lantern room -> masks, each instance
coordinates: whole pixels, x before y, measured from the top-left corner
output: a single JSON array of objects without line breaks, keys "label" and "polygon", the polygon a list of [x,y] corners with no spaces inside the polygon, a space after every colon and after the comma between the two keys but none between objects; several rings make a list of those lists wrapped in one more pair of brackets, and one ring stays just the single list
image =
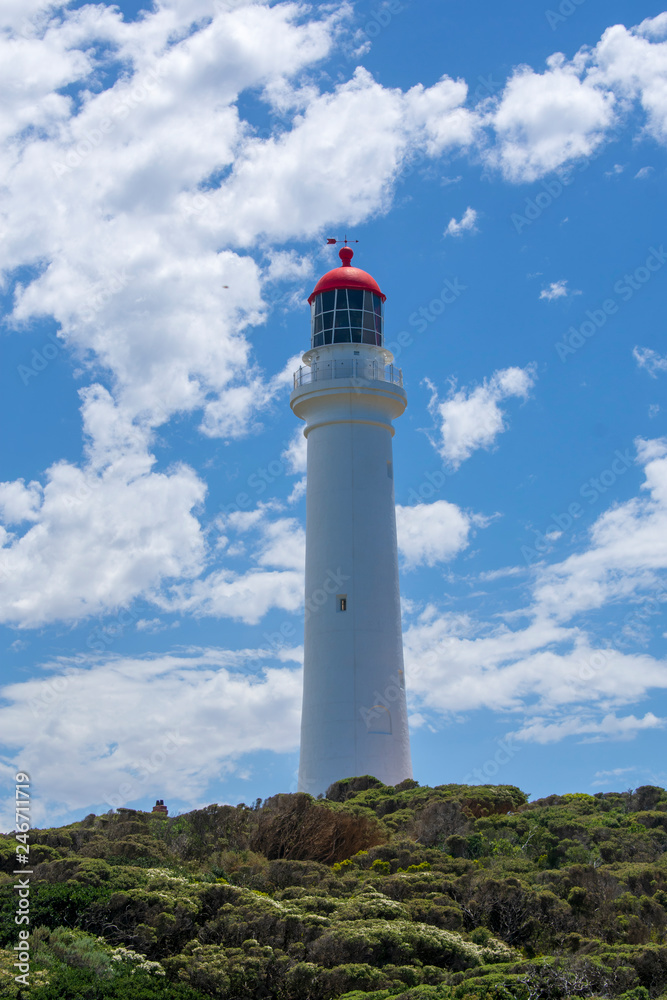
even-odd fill
[{"label": "lantern room", "polygon": [[351,248],[345,246],[338,252],[343,265],[330,271],[319,280],[309,299],[311,307],[311,348],[338,343],[361,343],[383,347],[383,317],[385,296],[371,275],[360,269],[352,266],[350,262],[353,255]]}]

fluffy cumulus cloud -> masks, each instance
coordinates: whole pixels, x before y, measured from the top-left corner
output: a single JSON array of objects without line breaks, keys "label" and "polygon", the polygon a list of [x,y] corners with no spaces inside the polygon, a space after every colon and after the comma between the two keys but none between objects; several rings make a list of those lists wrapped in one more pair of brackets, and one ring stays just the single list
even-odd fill
[{"label": "fluffy cumulus cloud", "polygon": [[299,426],[294,431],[291,439],[282,454],[281,458],[285,461],[288,471],[293,474],[305,474],[307,463],[307,440],[303,433],[303,427]]},{"label": "fluffy cumulus cloud", "polygon": [[[502,710],[525,717],[514,733],[517,740],[547,743],[574,736],[583,740],[629,739],[642,730],[662,727],[667,721],[649,712],[641,716],[622,713],[626,706],[643,701],[652,689],[667,689],[667,662],[639,649],[661,625],[667,603],[667,440],[636,441],[637,460],[645,469],[643,494],[604,511],[593,524],[585,550],[556,564],[536,566],[521,616],[529,620],[522,629],[503,624],[481,624],[466,616],[446,614],[430,605],[416,615],[406,632],[405,643],[409,685],[419,710],[437,710],[447,715],[478,709]],[[609,616],[611,628],[602,642],[586,617],[591,612]]]},{"label": "fluffy cumulus cloud", "polygon": [[667,30],[664,13],[630,28],[617,24],[607,29],[596,47],[582,49],[569,61],[559,52],[549,57],[544,73],[524,65],[516,69],[499,97],[487,111],[486,123],[493,131],[495,140],[484,153],[488,163],[500,169],[508,181],[531,182],[555,170],[566,169],[571,162],[592,157],[603,143],[612,139],[616,130],[625,127],[631,111],[639,106],[644,116],[645,130],[661,144],[667,141]]},{"label": "fluffy cumulus cloud", "polygon": [[[49,790],[35,802],[35,823],[95,804],[101,811],[160,793],[162,797],[191,807],[205,801],[208,783],[238,770],[239,757],[262,749],[280,753],[295,750],[298,744],[301,690],[300,651],[285,651],[278,664],[263,649],[234,651],[207,649],[173,655],[137,658],[114,657],[47,664],[41,677],[4,686],[1,691],[0,722],[4,743],[28,771],[40,776],[40,788]],[[2,829],[13,828],[12,813],[0,814]],[[13,776],[14,770],[3,764],[0,771]]]},{"label": "fluffy cumulus cloud", "polygon": [[568,64],[562,55],[554,55],[547,61],[548,69],[540,75],[527,66],[519,68],[509,81],[491,118],[498,143],[489,154],[489,161],[498,167],[510,181],[532,181],[562,166],[572,160],[591,155],[604,140],[606,132],[614,121],[614,95],[609,91],[595,86],[586,79],[581,79],[581,59]]},{"label": "fluffy cumulus cloud", "polygon": [[148,433],[120,418],[107,391],[96,385],[83,393],[84,428],[91,437],[87,460],[81,467],[61,460],[47,470],[45,484],[0,483],[0,500],[6,525],[0,557],[1,616],[4,622],[25,627],[35,627],[54,620],[76,620],[115,609],[132,601],[137,595],[152,593],[165,580],[196,575],[203,567],[204,540],[195,512],[205,497],[205,486],[192,469],[180,463],[161,472],[154,471],[155,459],[147,449]]},{"label": "fluffy cumulus cloud", "polygon": [[524,368],[513,367],[497,371],[480,385],[470,389],[453,387],[443,401],[434,388],[430,406],[437,430],[436,444],[440,455],[456,469],[479,448],[490,449],[499,435],[507,429],[506,417],[499,404],[511,397],[527,398],[536,380],[532,366]]},{"label": "fluffy cumulus cloud", "polygon": [[411,569],[421,565],[433,566],[439,563],[449,561],[468,546],[471,532],[475,526],[483,527],[488,522],[484,517],[464,511],[455,504],[442,500],[429,503],[424,503],[411,506],[397,506],[396,510],[398,545],[405,567]]},{"label": "fluffy cumulus cloud", "polygon": [[638,26],[629,29],[619,24],[607,29],[593,52],[588,77],[596,86],[613,88],[619,98],[640,103],[646,115],[646,129],[658,142],[667,142],[667,18],[664,13],[653,18],[647,18]]},{"label": "fluffy cumulus cloud", "polygon": [[[304,595],[305,535],[303,528],[294,518],[272,517],[272,506],[261,506],[251,511],[240,511],[219,517],[216,526],[220,534],[217,546],[227,558],[228,567],[215,569],[194,580],[176,584],[156,600],[165,610],[186,612],[199,616],[225,617],[256,625],[272,607],[294,614],[303,605]],[[242,568],[235,569],[236,560],[242,561]]]},{"label": "fluffy cumulus cloud", "polygon": [[[406,93],[379,85],[367,70],[358,67],[350,80],[337,86],[333,91],[313,96],[291,129],[265,141],[245,143],[228,181],[209,197],[206,214],[197,219],[204,228],[223,234],[234,245],[249,246],[260,236],[276,240],[313,237],[324,226],[345,218],[352,225],[389,206],[395,179],[415,145],[433,155],[472,144],[477,116],[463,107],[467,94],[466,84],[445,78],[429,89],[418,86]],[[354,185],[340,184],[341,177],[354,177]]]},{"label": "fluffy cumulus cloud", "polygon": [[[3,622],[22,627],[35,627],[54,621],[75,621],[126,607],[139,597],[162,609],[225,617],[256,624],[272,607],[295,613],[303,603],[304,534],[302,526],[292,518],[280,517],[271,505],[219,516],[207,533],[198,517],[207,487],[191,468],[179,462],[163,471],[155,471],[155,458],[149,450],[152,430],[121,417],[108,392],[98,385],[82,392],[84,427],[88,442],[86,461],[80,466],[62,460],[47,470],[46,484],[18,481],[0,484],[0,506],[5,524],[0,560],[0,591]],[[286,452],[286,468],[303,461],[295,438]]]}]

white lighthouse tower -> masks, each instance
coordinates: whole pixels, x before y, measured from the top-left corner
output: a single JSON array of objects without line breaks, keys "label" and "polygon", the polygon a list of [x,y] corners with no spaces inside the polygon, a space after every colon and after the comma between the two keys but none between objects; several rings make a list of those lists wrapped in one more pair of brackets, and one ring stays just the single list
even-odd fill
[{"label": "white lighthouse tower", "polygon": [[342,265],[322,276],[311,295],[311,349],[303,355],[304,366],[296,372],[290,403],[295,415],[304,420],[307,443],[307,491],[304,674],[299,790],[318,795],[340,778],[370,774],[392,785],[412,776],[404,679],[392,456],[393,420],[402,414],[407,403],[400,369],[393,367],[393,355],[383,345],[384,295],[371,275],[351,265],[353,251],[346,245],[339,251]]}]

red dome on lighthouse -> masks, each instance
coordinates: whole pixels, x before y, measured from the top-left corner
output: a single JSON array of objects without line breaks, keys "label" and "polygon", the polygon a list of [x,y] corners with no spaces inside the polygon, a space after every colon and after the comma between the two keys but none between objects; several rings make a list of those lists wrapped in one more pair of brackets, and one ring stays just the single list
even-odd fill
[{"label": "red dome on lighthouse", "polygon": [[380,296],[384,303],[386,296],[382,293],[377,283],[373,277],[362,269],[352,266],[350,262],[354,254],[350,247],[344,246],[339,252],[339,256],[342,262],[341,266],[331,270],[320,278],[308,300],[309,304],[313,302],[316,296],[323,292],[341,288],[366,290]]}]

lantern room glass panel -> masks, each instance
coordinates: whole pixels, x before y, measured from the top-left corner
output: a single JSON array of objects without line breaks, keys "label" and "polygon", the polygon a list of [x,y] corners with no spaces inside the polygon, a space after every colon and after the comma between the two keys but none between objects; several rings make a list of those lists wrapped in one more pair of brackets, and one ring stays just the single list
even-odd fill
[{"label": "lantern room glass panel", "polygon": [[332,343],[362,343],[383,346],[383,301],[379,295],[362,289],[338,289],[324,292],[317,296],[311,307],[311,345],[317,347]]}]

